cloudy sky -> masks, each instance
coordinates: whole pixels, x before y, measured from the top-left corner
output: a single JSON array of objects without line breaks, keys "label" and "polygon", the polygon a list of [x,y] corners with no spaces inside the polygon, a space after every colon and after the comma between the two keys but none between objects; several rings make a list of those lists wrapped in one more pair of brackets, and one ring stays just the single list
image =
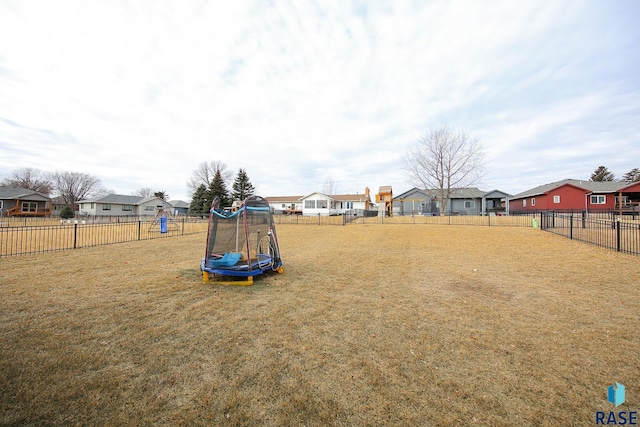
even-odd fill
[{"label": "cloudy sky", "polygon": [[479,188],[517,193],[538,185],[567,178],[586,179],[600,165],[605,165],[619,177],[640,164],[640,0],[582,1],[462,1],[452,0],[386,1],[308,0],[240,1],[83,0],[71,1],[0,0],[0,178],[8,177],[17,167],[81,172],[97,176],[106,188],[125,195],[144,187],[166,191],[172,199],[190,200],[187,180],[202,161],[222,161],[234,172],[243,167],[262,196],[305,195],[321,189],[329,179],[338,193],[361,193],[368,185],[374,194],[380,185],[392,185],[396,195],[414,186],[401,166],[403,157],[427,131],[445,126],[465,131],[485,144],[489,164]]}]

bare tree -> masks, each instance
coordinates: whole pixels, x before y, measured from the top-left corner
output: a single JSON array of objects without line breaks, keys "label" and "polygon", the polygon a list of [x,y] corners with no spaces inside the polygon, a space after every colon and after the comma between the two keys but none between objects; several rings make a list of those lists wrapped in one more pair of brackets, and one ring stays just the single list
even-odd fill
[{"label": "bare tree", "polygon": [[466,132],[450,130],[447,126],[427,133],[419,139],[415,148],[411,149],[404,158],[404,165],[412,181],[426,190],[436,191],[440,204],[440,214],[444,215],[453,189],[467,187],[478,183],[484,175],[486,153],[481,143],[475,138],[470,137]]},{"label": "bare tree", "polygon": [[94,176],[85,173],[62,171],[55,171],[51,176],[56,192],[61,196],[66,204],[75,207],[78,201],[97,196],[105,192],[105,190],[102,186],[100,179]]},{"label": "bare tree", "polygon": [[211,184],[217,172],[219,172],[226,185],[230,182],[233,176],[233,172],[229,170],[227,165],[223,162],[219,161],[206,161],[199,164],[197,168],[192,172],[192,176],[187,184],[189,189],[194,193],[200,185],[203,184],[207,187]]},{"label": "bare tree", "polygon": [[337,189],[337,185],[335,181],[330,177],[326,177],[328,178],[325,178],[322,184],[322,193],[328,195],[333,195],[336,193]]},{"label": "bare tree", "polygon": [[145,198],[151,197],[154,193],[151,187],[142,187],[131,194],[133,195]]},{"label": "bare tree", "polygon": [[24,188],[39,192],[49,196],[53,189],[52,181],[47,177],[45,173],[37,169],[29,168],[19,168],[12,171],[11,177],[3,180],[2,185],[13,187],[17,187]]}]

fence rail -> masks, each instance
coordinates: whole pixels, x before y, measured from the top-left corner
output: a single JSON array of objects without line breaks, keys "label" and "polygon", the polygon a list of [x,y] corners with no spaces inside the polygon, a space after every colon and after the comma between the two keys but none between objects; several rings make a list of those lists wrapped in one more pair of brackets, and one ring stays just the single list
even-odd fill
[{"label": "fence rail", "polygon": [[624,220],[620,216],[611,218],[593,217],[585,212],[579,213],[560,213],[552,211],[540,212],[540,229],[575,240],[586,242],[620,252],[636,255],[640,255],[640,220]]},{"label": "fence rail", "polygon": [[10,224],[6,222],[0,224],[0,257],[40,253],[80,248],[151,239],[206,232],[208,223],[207,219],[183,217],[177,220],[167,222],[165,227],[161,228],[159,223],[153,221],[131,220],[124,222],[96,222],[84,220],[60,220],[45,222],[32,221],[28,223],[40,225],[20,225],[16,222]]},{"label": "fence rail", "polygon": [[[502,227],[525,227],[538,226],[544,231],[618,251],[636,255],[640,255],[640,220],[629,219],[618,216],[580,212],[547,212],[513,213],[509,215],[466,215],[432,216],[418,214],[389,217],[371,217],[363,215],[322,216],[274,215],[275,224],[286,224],[316,226],[358,224],[411,224]],[[167,223],[166,232],[162,232],[155,221],[144,218],[121,218],[95,218],[64,220],[57,219],[25,218],[0,222],[0,257],[39,253],[174,236],[207,232],[208,219],[200,217],[181,217],[174,222]]]}]

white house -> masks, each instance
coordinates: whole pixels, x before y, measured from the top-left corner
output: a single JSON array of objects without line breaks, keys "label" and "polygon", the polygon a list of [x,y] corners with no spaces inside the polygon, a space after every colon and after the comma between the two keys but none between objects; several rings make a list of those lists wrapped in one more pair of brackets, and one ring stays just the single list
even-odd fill
[{"label": "white house", "polygon": [[327,195],[319,192],[315,192],[305,196],[290,196],[266,197],[275,214],[301,214],[307,216],[318,216],[342,215],[350,211],[359,212],[366,210],[370,210],[372,206],[369,189],[367,187],[364,194],[353,194]]},{"label": "white house", "polygon": [[319,192],[315,192],[301,198],[302,204],[302,214],[308,216],[319,215],[323,216],[338,215],[342,215],[350,211],[359,211],[370,210],[371,204],[369,189],[367,188],[364,194],[356,194],[326,195]]},{"label": "white house", "polygon": [[303,196],[275,196],[273,197],[266,197],[273,212],[277,214],[302,214],[302,200]]},{"label": "white house", "polygon": [[136,196],[111,194],[94,199],[82,200],[78,202],[80,215],[99,216],[155,216],[159,207],[168,210],[170,209],[170,204],[157,197],[151,197],[147,198]]}]

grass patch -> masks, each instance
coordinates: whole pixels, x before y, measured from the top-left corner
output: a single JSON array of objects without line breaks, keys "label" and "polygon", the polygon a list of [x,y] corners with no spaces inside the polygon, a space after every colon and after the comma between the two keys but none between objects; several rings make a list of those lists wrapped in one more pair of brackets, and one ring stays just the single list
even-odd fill
[{"label": "grass patch", "polygon": [[616,410],[637,410],[640,375],[636,365],[640,347],[638,333],[640,260],[528,228],[458,227],[427,225],[372,224],[341,227],[277,226],[286,273],[260,277],[251,288],[203,285],[199,268],[206,236],[202,234],[0,260],[0,424],[7,425],[178,425],[593,425],[596,411],[613,409],[606,400],[606,387],[617,380],[627,387],[627,402]]}]

